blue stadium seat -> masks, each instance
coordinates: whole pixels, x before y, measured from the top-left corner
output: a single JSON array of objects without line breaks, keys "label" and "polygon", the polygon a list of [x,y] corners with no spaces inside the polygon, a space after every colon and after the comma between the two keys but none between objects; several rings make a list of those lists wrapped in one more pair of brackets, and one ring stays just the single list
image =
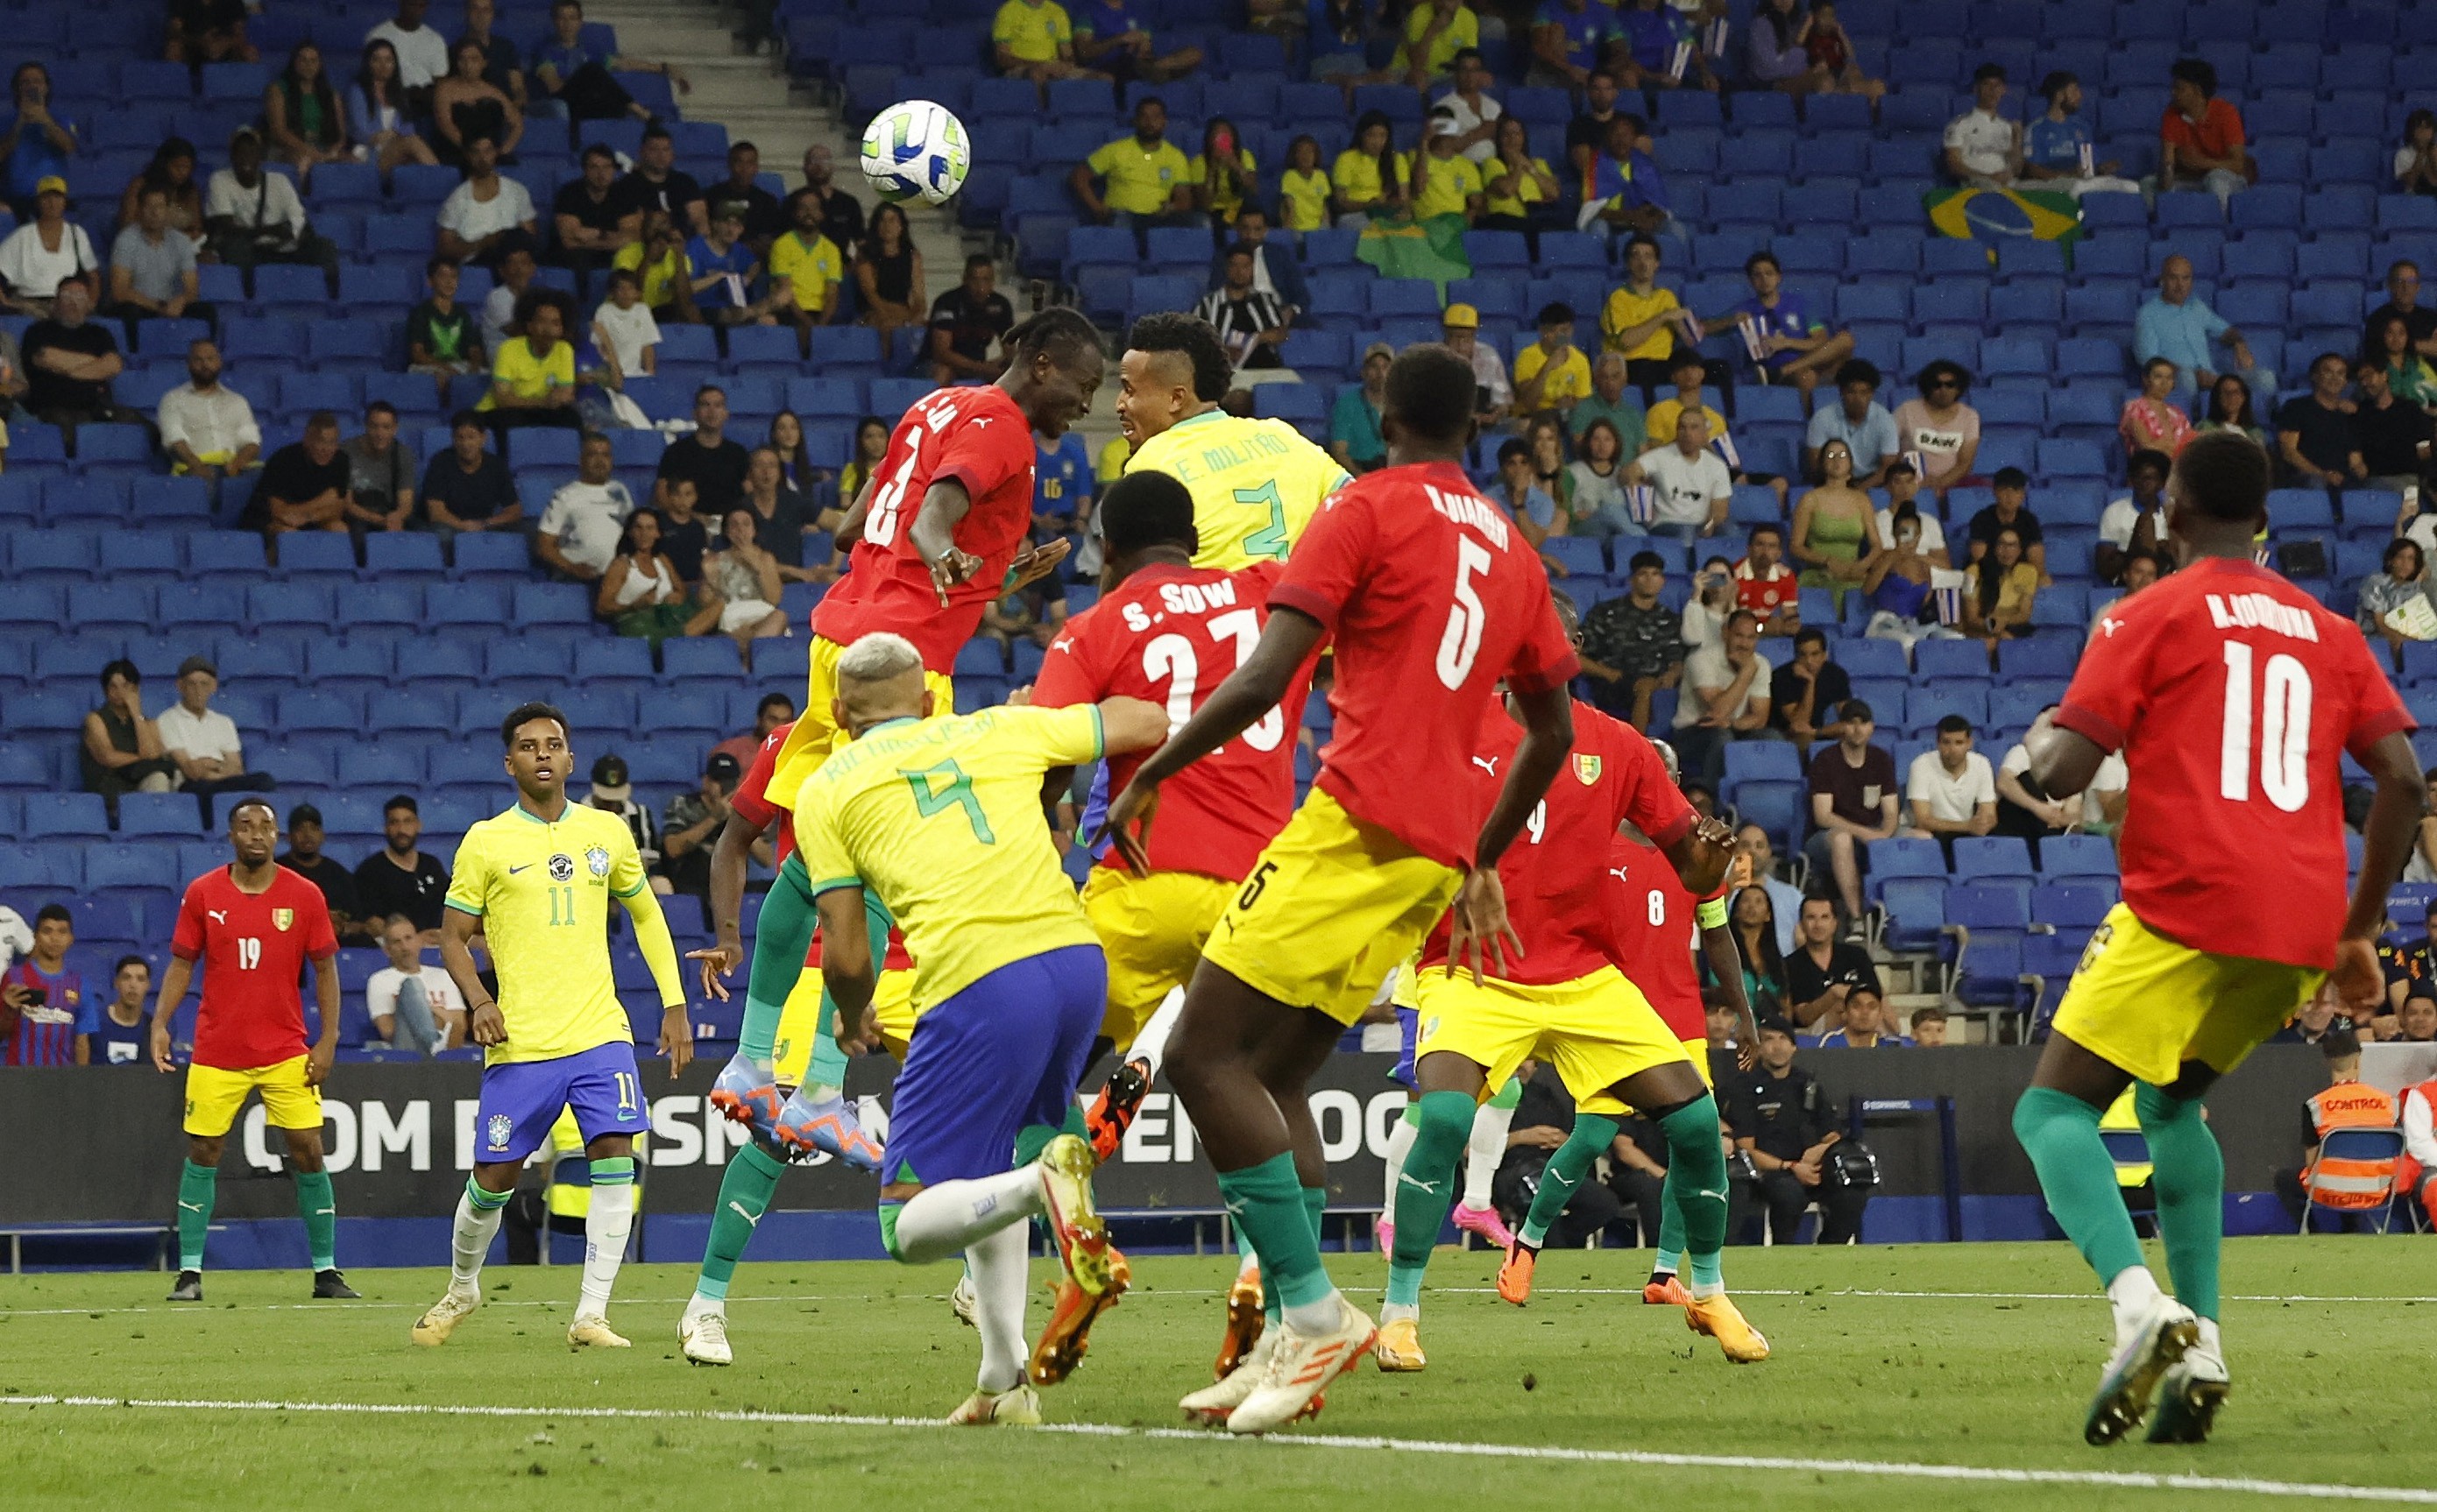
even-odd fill
[{"label": "blue stadium seat", "polygon": [[2066,835],[2044,838],[2041,843],[2040,857],[2042,874],[2049,878],[2082,876],[2113,878],[2117,874],[2117,861],[2112,843],[2102,837],[2088,835]]},{"label": "blue stadium seat", "polygon": [[386,531],[366,535],[364,544],[366,576],[378,582],[419,576],[438,577],[445,569],[438,537],[418,531]]},{"label": "blue stadium seat", "polygon": [[292,581],[354,581],[357,565],[353,542],[344,531],[294,531],[278,538],[278,575]]},{"label": "blue stadium seat", "polygon": [[28,841],[80,838],[101,838],[109,833],[108,817],[103,799],[97,794],[83,792],[51,792],[26,795],[24,800],[24,837]]},{"label": "blue stadium seat", "polygon": [[119,831],[122,836],[134,837],[149,836],[180,838],[195,837],[202,833],[199,808],[189,794],[132,792],[122,795],[119,801]]},{"label": "blue stadium seat", "polygon": [[1930,639],[1920,642],[1914,649],[1915,673],[1922,680],[1940,678],[1988,680],[1991,672],[1985,648],[1975,641]]},{"label": "blue stadium seat", "polygon": [[2007,836],[1963,837],[1955,840],[1955,875],[1959,878],[2015,877],[2031,877],[2034,873],[2027,844],[2022,839]]},{"label": "blue stadium seat", "polygon": [[140,426],[128,424],[87,425],[79,427],[76,467],[80,475],[107,474],[125,475],[150,471],[154,463],[149,433]]},{"label": "blue stadium seat", "polygon": [[532,564],[528,547],[521,534],[484,532],[456,537],[453,542],[454,572],[459,577],[505,577],[521,578],[531,571]]},{"label": "blue stadium seat", "polygon": [[[662,669],[665,682],[675,683],[709,680],[730,683],[740,680],[744,674],[733,642],[718,636],[669,640],[662,645]],[[713,729],[726,722],[724,709],[714,717]]]}]

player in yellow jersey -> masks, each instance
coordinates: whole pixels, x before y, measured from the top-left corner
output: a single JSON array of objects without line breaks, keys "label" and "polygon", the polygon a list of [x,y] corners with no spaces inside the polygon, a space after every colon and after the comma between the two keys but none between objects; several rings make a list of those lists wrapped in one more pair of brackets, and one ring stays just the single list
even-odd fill
[{"label": "player in yellow jersey", "polygon": [[[1052,844],[1042,796],[1079,762],[1157,744],[1166,734],[1166,713],[1155,704],[1123,697],[1058,710],[1011,705],[936,720],[919,650],[903,637],[882,632],[861,637],[840,656],[832,716],[851,739],[799,788],[795,808],[796,833],[824,931],[822,975],[837,1007],[840,1038],[870,1031],[875,967],[864,925],[865,890],[876,893],[899,923],[915,962],[915,1032],[895,1088],[879,1216],[885,1243],[897,1260],[922,1264],[963,1251],[972,1276],[983,1356],[974,1392],[949,1419],[959,1424],[1040,1421],[1035,1385],[1061,1382],[1082,1354],[1088,1324],[1124,1290],[1129,1273],[1091,1204],[1092,1149],[1071,1134],[1055,1138],[1035,1162],[1008,1169],[1017,1134],[1026,1124],[1060,1122],[1090,1054],[1106,1003],[1107,962]],[[1059,1244],[1066,1275],[1049,1323],[1026,1365],[1026,1219],[1043,1216]]]},{"label": "player in yellow jersey", "polygon": [[1121,430],[1133,448],[1125,470],[1155,469],[1179,478],[1193,495],[1200,543],[1191,565],[1231,572],[1262,561],[1283,561],[1323,501],[1351,478],[1331,455],[1283,421],[1246,419],[1225,413],[1219,407],[1231,381],[1231,367],[1215,328],[1196,315],[1162,312],[1136,321],[1121,361],[1117,410]]},{"label": "player in yellow jersey", "polygon": [[[635,1209],[633,1141],[649,1124],[627,1014],[616,995],[607,948],[607,909],[613,896],[626,909],[664,1007],[658,1044],[675,1077],[692,1060],[692,1042],[679,964],[670,933],[624,822],[606,810],[569,804],[564,787],[574,763],[565,716],[547,704],[528,703],[512,711],[501,723],[506,769],[519,790],[517,805],[470,829],[459,850],[441,930],[443,964],[471,1009],[471,1036],[485,1048],[474,1172],[455,1214],[450,1285],[411,1330],[416,1345],[440,1346],[480,1303],[479,1271],[523,1166],[564,1108],[572,1108],[587,1144],[591,1188],[581,1295],[567,1335],[571,1347],[628,1347],[605,1319],[608,1297],[626,1247]],[[496,1000],[481,982],[468,946],[478,928],[484,933],[500,989]]]}]

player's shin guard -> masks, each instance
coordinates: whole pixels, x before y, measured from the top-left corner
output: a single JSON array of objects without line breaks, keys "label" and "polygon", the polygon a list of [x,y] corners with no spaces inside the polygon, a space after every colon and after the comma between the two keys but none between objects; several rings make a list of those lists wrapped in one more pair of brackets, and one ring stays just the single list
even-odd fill
[{"label": "player's shin guard", "polygon": [[1027,1289],[1029,1237],[1024,1225],[1012,1224],[974,1240],[964,1251],[973,1284],[975,1303],[975,1327],[982,1343],[982,1358],[975,1382],[980,1390],[994,1393],[1007,1391],[1025,1382],[1027,1351],[1026,1319]]},{"label": "player's shin guard", "polygon": [[1419,1124],[1412,1149],[1394,1192],[1395,1236],[1391,1257],[1384,1318],[1415,1315],[1426,1268],[1453,1199],[1457,1170],[1464,1156],[1475,1116],[1474,1099],[1461,1092],[1427,1092],[1418,1100]]},{"label": "player's shin guard", "polygon": [[586,1223],[587,1244],[577,1317],[604,1317],[615,1280],[624,1257],[635,1211],[634,1162],[631,1156],[591,1160],[590,1165],[590,1192]]},{"label": "player's shin guard", "polygon": [[2203,1319],[2217,1320],[2219,1307],[2219,1260],[2222,1239],[2224,1168],[2219,1144],[2203,1117],[2200,1101],[2179,1099],[2145,1084],[2136,1089],[2135,1107],[2153,1164],[2158,1225],[2177,1299]]},{"label": "player's shin guard", "polygon": [[1492,1186],[1496,1171],[1503,1157],[1507,1138],[1519,1098],[1519,1083],[1511,1080],[1493,1100],[1476,1109],[1471,1119],[1465,1151],[1462,1200],[1466,1208],[1486,1208],[1492,1206]]},{"label": "player's shin guard", "polygon": [[452,1287],[465,1288],[476,1280],[501,1222],[505,1208],[514,1191],[490,1192],[469,1178],[454,1217],[451,1243]]},{"label": "player's shin guard", "polygon": [[1668,1141],[1670,1156],[1667,1186],[1681,1212],[1684,1249],[1691,1270],[1690,1291],[1696,1300],[1724,1293],[1721,1260],[1727,1220],[1727,1173],[1719,1131],[1719,1114],[1712,1096],[1706,1094],[1661,1119],[1658,1126]]},{"label": "player's shin guard", "polygon": [[1257,1165],[1218,1174],[1218,1182],[1223,1199],[1261,1260],[1267,1287],[1280,1297],[1286,1321],[1311,1333],[1325,1333],[1338,1314],[1336,1291],[1322,1261],[1316,1233],[1306,1208],[1291,1153],[1285,1151]]},{"label": "player's shin guard", "polygon": [[767,894],[756,924],[739,1045],[740,1053],[764,1065],[774,1058],[777,1029],[788,996],[804,966],[818,918],[800,859],[791,856]]},{"label": "player's shin guard", "polygon": [[2100,1110],[2078,1098],[2057,1089],[2033,1086],[2019,1100],[2011,1121],[2018,1138],[2036,1170],[2049,1210],[2104,1283],[2112,1283],[2120,1273],[2143,1264],[2138,1240],[2116,1181],[2114,1166],[2099,1133]]},{"label": "player's shin guard", "polygon": [[706,1249],[689,1311],[715,1310],[725,1301],[736,1265],[749,1243],[758,1223],[770,1205],[785,1165],[757,1142],[742,1147],[728,1163],[718,1193]]},{"label": "player's shin guard", "polygon": [[335,1198],[327,1170],[296,1173],[294,1180],[296,1200],[306,1231],[311,1269],[316,1273],[335,1269]]},{"label": "player's shin guard", "polygon": [[208,1229],[216,1202],[217,1168],[199,1165],[189,1159],[183,1164],[178,1194],[178,1231],[182,1271],[200,1271],[202,1267]]},{"label": "player's shin guard", "polygon": [[1030,1163],[989,1177],[943,1182],[924,1188],[902,1205],[884,1204],[881,1214],[885,1240],[894,1257],[907,1263],[928,1263],[969,1249],[980,1239],[1043,1211],[1042,1175]]},{"label": "player's shin guard", "polygon": [[1517,1233],[1518,1241],[1535,1250],[1544,1244],[1548,1229],[1557,1221],[1599,1156],[1610,1147],[1621,1126],[1616,1119],[1593,1113],[1578,1113],[1570,1135],[1548,1161],[1529,1210]]}]

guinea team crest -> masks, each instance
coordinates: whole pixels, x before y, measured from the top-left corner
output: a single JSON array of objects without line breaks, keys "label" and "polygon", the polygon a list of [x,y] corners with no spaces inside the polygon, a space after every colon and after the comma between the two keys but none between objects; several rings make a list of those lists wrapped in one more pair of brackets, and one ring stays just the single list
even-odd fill
[{"label": "guinea team crest", "polygon": [[1600,756],[1591,754],[1576,754],[1571,760],[1579,781],[1586,787],[1596,786],[1603,769],[1603,760]]},{"label": "guinea team crest", "polygon": [[596,878],[605,878],[610,868],[610,855],[605,848],[597,845],[587,849],[585,855],[586,864],[590,875]]},{"label": "guinea team crest", "polygon": [[564,853],[555,853],[550,859],[548,864],[549,875],[553,881],[563,883],[571,880],[574,875],[574,861]]},{"label": "guinea team crest", "polygon": [[513,1121],[505,1114],[495,1114],[488,1120],[487,1130],[490,1150],[506,1150],[514,1131]]},{"label": "guinea team crest", "polygon": [[272,909],[271,915],[275,930],[286,933],[291,927],[295,916],[293,909],[284,908]]}]

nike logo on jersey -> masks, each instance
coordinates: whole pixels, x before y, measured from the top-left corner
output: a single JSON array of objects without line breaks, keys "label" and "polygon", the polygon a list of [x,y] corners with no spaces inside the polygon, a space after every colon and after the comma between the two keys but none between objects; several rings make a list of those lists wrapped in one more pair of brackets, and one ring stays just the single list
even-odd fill
[{"label": "nike logo on jersey", "polygon": [[1499,757],[1486,757],[1476,756],[1470,758],[1474,764],[1481,768],[1493,777],[1497,776],[1496,768]]},{"label": "nike logo on jersey", "polygon": [[527,863],[508,868],[508,874],[512,876],[531,868],[535,863]]},{"label": "nike logo on jersey", "polygon": [[226,921],[226,914],[224,911],[207,911],[207,916],[214,921],[224,925]]}]

